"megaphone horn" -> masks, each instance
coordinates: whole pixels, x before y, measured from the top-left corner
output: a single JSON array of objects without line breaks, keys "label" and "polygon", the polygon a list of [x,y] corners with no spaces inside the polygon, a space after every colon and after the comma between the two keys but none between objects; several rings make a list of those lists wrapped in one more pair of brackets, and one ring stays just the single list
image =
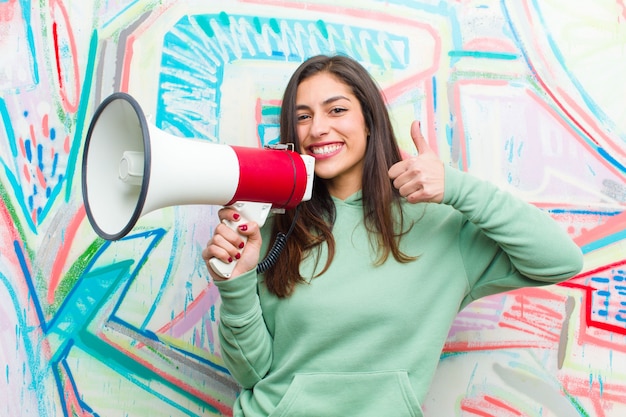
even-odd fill
[{"label": "megaphone horn", "polygon": [[[108,96],[97,108],[88,129],[82,163],[82,193],[88,219],[98,236],[108,240],[118,240],[130,232],[140,217],[155,210],[169,206],[199,204],[228,206],[240,202],[256,203],[276,209],[290,209],[311,198],[314,158],[288,150],[229,146],[198,139],[180,138],[148,124],[140,105],[130,94],[119,92]],[[256,219],[262,225],[264,218]]]}]

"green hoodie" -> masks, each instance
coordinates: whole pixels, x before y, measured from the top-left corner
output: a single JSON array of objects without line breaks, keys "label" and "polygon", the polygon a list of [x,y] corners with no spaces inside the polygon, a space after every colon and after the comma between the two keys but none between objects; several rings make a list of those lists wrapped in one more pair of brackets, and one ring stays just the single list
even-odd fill
[{"label": "green hoodie", "polygon": [[[422,416],[421,403],[428,390],[450,328],[458,312],[470,302],[481,297],[522,287],[553,284],[573,276],[582,269],[582,253],[563,229],[544,212],[483,181],[446,166],[446,184],[443,204],[403,204],[405,218],[416,223],[402,239],[401,248],[404,253],[420,257],[415,261],[403,264],[390,257],[383,265],[373,266],[376,256],[363,223],[361,192],[345,200],[334,199],[337,216],[333,231],[336,242],[336,257],[326,273],[298,286],[289,298],[280,299],[269,293],[263,283],[263,276],[251,271],[232,280],[216,282],[222,298],[220,313],[220,340],[223,359],[235,379],[243,388],[234,406],[234,415],[250,417],[286,416],[339,417]],[[325,263],[324,253],[318,264],[313,257],[305,259],[301,268],[304,277],[313,277]],[[264,241],[268,241],[267,226],[264,231]]]}]

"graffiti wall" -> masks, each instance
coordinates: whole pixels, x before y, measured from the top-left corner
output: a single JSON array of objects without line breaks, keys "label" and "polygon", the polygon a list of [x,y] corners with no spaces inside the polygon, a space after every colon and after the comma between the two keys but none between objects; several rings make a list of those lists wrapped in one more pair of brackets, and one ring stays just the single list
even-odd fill
[{"label": "graffiti wall", "polygon": [[[345,53],[361,61],[377,79],[388,101],[396,130],[407,152],[412,152],[409,126],[412,119],[421,119],[427,139],[445,162],[502,186],[550,213],[585,251],[585,271],[567,282],[547,288],[524,290],[478,300],[460,313],[452,329],[425,407],[426,416],[534,417],[623,416],[626,412],[626,4],[624,0],[235,0],[0,0],[0,416],[228,416],[239,389],[223,365],[216,336],[220,299],[199,255],[215,224],[215,207],[198,205],[169,207],[144,215],[130,233],[116,242],[100,239],[87,221],[81,188],[82,154],[89,123],[100,101],[115,91],[132,93],[155,127],[180,137],[233,145],[261,146],[277,141],[280,97],[288,76],[304,58],[321,53]],[[204,177],[192,186],[211,187]]]}]

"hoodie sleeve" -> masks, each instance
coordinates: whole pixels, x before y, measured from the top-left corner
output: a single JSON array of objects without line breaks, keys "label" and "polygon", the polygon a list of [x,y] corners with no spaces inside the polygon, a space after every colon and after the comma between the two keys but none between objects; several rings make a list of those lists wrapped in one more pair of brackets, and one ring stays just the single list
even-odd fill
[{"label": "hoodie sleeve", "polygon": [[216,281],[215,283],[219,290],[222,301],[220,309],[219,336],[222,355],[227,367],[237,382],[245,388],[251,388],[264,377],[270,366],[272,359],[272,340],[264,320],[257,291],[257,273],[253,270],[232,280]]},{"label": "hoodie sleeve", "polygon": [[446,166],[446,184],[443,203],[450,205],[463,214],[465,219],[460,236],[460,243],[471,287],[469,298],[464,305],[480,297],[521,287],[554,284],[565,280],[577,274],[582,269],[583,257],[580,249],[561,226],[545,212],[486,181],[481,180],[463,172]]}]

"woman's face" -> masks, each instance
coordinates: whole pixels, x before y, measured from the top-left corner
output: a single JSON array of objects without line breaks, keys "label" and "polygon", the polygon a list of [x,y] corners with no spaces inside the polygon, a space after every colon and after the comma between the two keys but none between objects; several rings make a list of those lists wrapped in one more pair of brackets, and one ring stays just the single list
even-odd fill
[{"label": "woman's face", "polygon": [[315,174],[325,180],[330,194],[343,200],[361,189],[363,168],[368,132],[360,103],[349,87],[328,72],[322,72],[308,78],[299,84],[296,94],[296,112],[298,136],[301,152],[315,157]]}]

